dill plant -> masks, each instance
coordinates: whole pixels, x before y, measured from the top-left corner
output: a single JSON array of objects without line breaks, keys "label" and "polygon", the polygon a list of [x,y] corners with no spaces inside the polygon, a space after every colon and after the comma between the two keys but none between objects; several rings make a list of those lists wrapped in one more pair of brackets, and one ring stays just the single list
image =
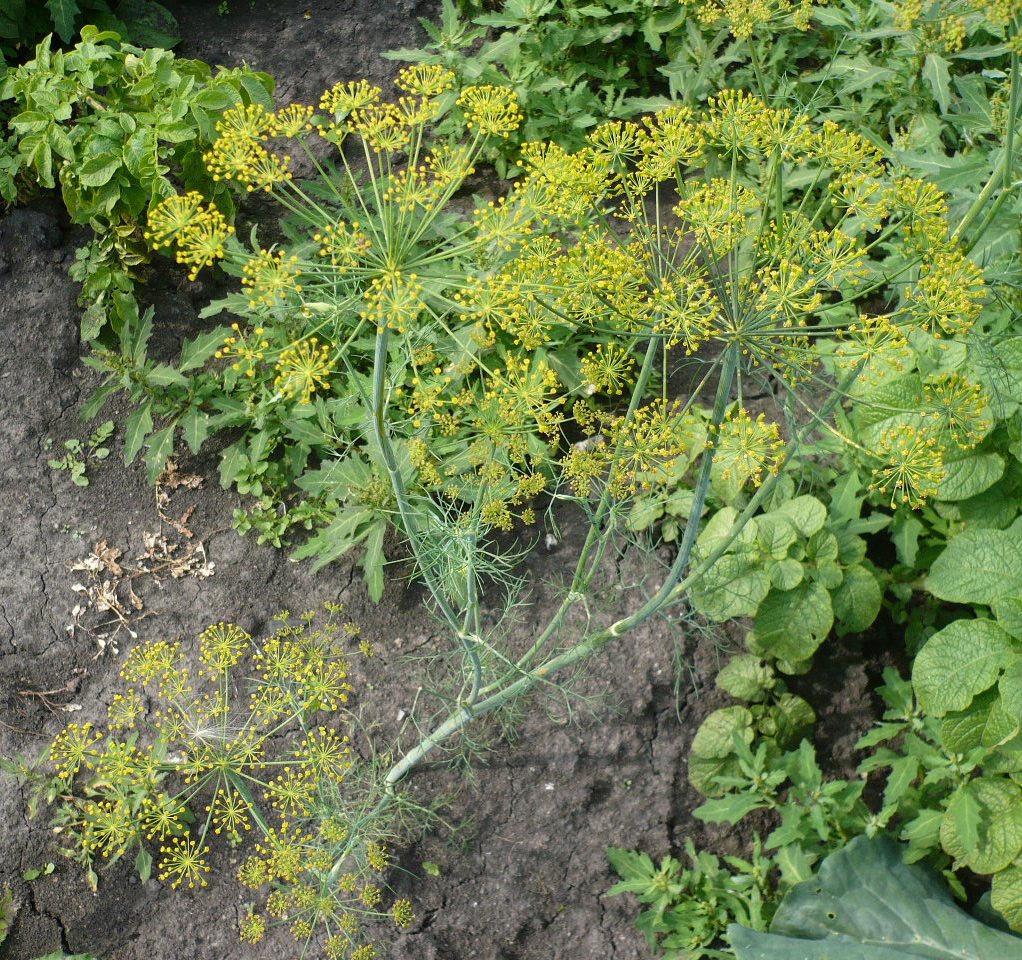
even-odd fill
[{"label": "dill plant", "polygon": [[[774,494],[777,478],[817,433],[844,442],[831,423],[859,382],[904,364],[908,343],[939,355],[970,334],[986,296],[983,277],[948,226],[946,200],[931,183],[898,173],[870,141],[829,121],[821,124],[738,91],[722,91],[702,111],[670,106],[637,123],[613,122],[595,129],[579,152],[536,142],[522,148],[523,176],[494,202],[467,201],[461,189],[485,143],[512,135],[522,118],[511,91],[483,84],[454,95],[449,71],[423,65],[403,71],[394,103],[365,82],[337,85],[314,108],[294,105],[272,114],[253,106],[226,113],[205,163],[212,174],[247,191],[263,190],[286,210],[287,244],[244,246],[204,198],[194,193],[166,201],[150,216],[150,242],[172,249],[193,274],[218,261],[241,278],[243,289],[210,307],[239,318],[206,338],[189,364],[210,363],[190,384],[186,402],[211,424],[246,427],[244,445],[225,457],[226,480],[237,478],[239,458],[305,469],[298,486],[324,493],[321,508],[334,514],[315,542],[327,560],[363,541],[382,590],[381,543],[388,526],[400,535],[452,640],[451,693],[438,713],[415,718],[422,733],[363,796],[368,823],[400,803],[399,781],[482,716],[509,708],[652,617],[679,611],[694,587],[713,580],[718,591],[743,589],[730,547],[767,550],[756,516]],[[489,588],[509,586],[518,569],[502,535],[531,527],[541,506],[551,518],[575,509],[587,532],[552,616],[521,649],[482,617]],[[580,616],[635,499],[672,481],[690,486],[673,561],[654,590],[618,619]],[[927,417],[892,424],[867,455],[877,496],[915,505],[931,494],[942,461],[971,436]],[[312,184],[294,180],[278,138],[294,139],[321,174]],[[699,533],[713,485],[728,487],[732,511]],[[432,140],[428,130],[448,111],[461,118],[463,138]],[[750,410],[750,396],[764,389],[775,395],[780,422]],[[320,888],[344,893],[342,845]],[[692,385],[686,396],[670,396],[670,373],[682,369]],[[309,144],[314,136],[340,147],[330,167]],[[270,909],[286,915],[306,901],[275,898]]]},{"label": "dill plant", "polygon": [[[342,606],[328,603],[325,620],[311,610],[292,622],[284,612],[271,636],[257,641],[238,626],[222,622],[208,627],[198,639],[196,664],[179,642],[153,641],[138,644],[127,657],[120,674],[126,684],[110,703],[106,724],[71,723],[54,738],[34,776],[39,796],[54,803],[53,826],[67,854],[85,866],[94,889],[98,878],[93,865],[133,854],[141,878],[154,875],[174,888],[205,888],[213,861],[224,845],[239,847],[250,834],[255,838],[237,874],[242,887],[266,893],[265,911],[249,906],[239,928],[242,941],[259,943],[269,924],[286,921],[296,940],[308,948],[314,933],[327,958],[372,958],[375,950],[366,938],[366,923],[383,919],[405,927],[413,920],[410,902],[385,903],[382,878],[391,863],[387,848],[394,834],[397,809],[377,810],[369,800],[374,767],[354,754],[345,729],[351,730],[348,646],[370,655],[373,649],[354,624],[341,620]],[[340,790],[349,780],[364,785],[346,796]]]}]

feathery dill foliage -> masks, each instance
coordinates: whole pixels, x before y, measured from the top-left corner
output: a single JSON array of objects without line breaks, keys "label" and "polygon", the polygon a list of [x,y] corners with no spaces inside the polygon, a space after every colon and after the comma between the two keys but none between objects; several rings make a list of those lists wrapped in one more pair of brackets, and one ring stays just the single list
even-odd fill
[{"label": "feathery dill foliage", "polygon": [[258,942],[270,925],[285,924],[302,945],[319,944],[328,958],[375,956],[364,931],[367,923],[383,918],[405,927],[411,920],[411,904],[401,899],[387,908],[381,879],[390,864],[387,848],[394,820],[366,807],[368,769],[353,753],[343,726],[350,724],[347,646],[371,653],[357,626],[339,619],[344,607],[328,603],[325,620],[311,610],[292,623],[285,612],[272,636],[258,642],[233,623],[212,624],[199,636],[197,665],[190,669],[181,643],[145,642],[133,648],[120,673],[126,685],[110,704],[106,726],[72,722],[54,738],[47,755],[57,779],[54,823],[68,853],[92,871],[94,863],[136,853],[136,865],[144,879],[152,872],[171,887],[204,888],[221,844],[239,846],[252,833],[255,847],[237,873],[242,886],[265,895],[259,908],[250,905],[239,930],[243,941]]}]

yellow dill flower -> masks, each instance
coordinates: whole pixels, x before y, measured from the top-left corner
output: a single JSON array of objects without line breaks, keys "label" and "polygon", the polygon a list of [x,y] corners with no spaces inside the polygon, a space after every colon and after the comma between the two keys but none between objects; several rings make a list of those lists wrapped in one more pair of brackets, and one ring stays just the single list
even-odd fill
[{"label": "yellow dill flower", "polygon": [[722,257],[731,251],[739,242],[753,235],[758,228],[759,202],[752,190],[740,184],[717,178],[698,185],[673,208],[675,213],[695,235],[696,242],[701,245],[713,256]]},{"label": "yellow dill flower", "polygon": [[339,220],[337,223],[324,225],[312,238],[319,246],[318,255],[329,260],[332,265],[343,270],[356,266],[362,257],[372,246],[371,240],[363,233],[358,222],[347,223]]},{"label": "yellow dill flower", "polygon": [[585,138],[597,155],[604,155],[616,166],[620,166],[641,156],[648,134],[638,123],[613,120],[600,124]]},{"label": "yellow dill flower", "polygon": [[679,0],[683,5],[695,7],[696,19],[708,26],[726,25],[736,39],[745,40],[755,35],[762,35],[765,29],[783,25],[786,18],[790,16],[794,26],[803,31],[809,28],[814,3],[824,3],[828,0],[801,0],[797,4],[791,0]]},{"label": "yellow dill flower", "polygon": [[687,454],[696,436],[691,419],[685,412],[681,401],[657,400],[638,409],[630,423],[622,419],[609,425],[611,435],[609,446],[614,453],[610,481],[611,488],[618,496],[650,489],[665,480],[681,457]]},{"label": "yellow dill flower", "polygon": [[424,289],[416,274],[393,270],[387,270],[372,280],[364,298],[365,308],[361,314],[362,318],[374,322],[379,333],[386,327],[401,333],[419,316],[425,305],[422,295]]},{"label": "yellow dill flower", "polygon": [[341,780],[351,766],[349,741],[347,736],[341,736],[323,726],[309,731],[304,741],[295,752],[295,762],[307,766],[314,776]]},{"label": "yellow dill flower", "polygon": [[73,778],[83,763],[90,769],[99,753],[91,749],[102,737],[101,732],[95,729],[90,721],[84,724],[73,723],[68,725],[56,736],[49,749],[49,758],[61,779],[68,780]]},{"label": "yellow dill flower", "polygon": [[357,81],[336,84],[322,95],[319,105],[322,110],[335,115],[339,119],[355,111],[364,109],[378,102],[382,93],[380,88],[370,84],[366,79]]},{"label": "yellow dill flower", "polygon": [[232,324],[233,333],[225,338],[221,347],[214,354],[215,359],[232,359],[231,369],[253,379],[265,356],[265,352],[270,346],[269,341],[265,339],[265,328],[258,326],[249,331],[243,332],[237,322]]},{"label": "yellow dill flower", "polygon": [[212,805],[205,807],[211,815],[211,822],[215,835],[224,831],[231,840],[236,843],[240,841],[241,831],[251,831],[250,812],[250,805],[236,789],[217,789]]},{"label": "yellow dill flower", "polygon": [[596,201],[607,194],[612,180],[611,162],[608,156],[586,148],[571,154],[554,142],[530,142],[523,145],[520,152],[520,162],[528,175],[516,183],[512,190],[514,201],[540,219],[574,220],[590,213]]},{"label": "yellow dill flower", "polygon": [[894,323],[889,315],[864,316],[838,331],[839,343],[834,353],[838,366],[845,369],[861,368],[861,375],[865,383],[875,384],[888,375],[903,372],[914,356],[904,332]]},{"label": "yellow dill flower", "polygon": [[144,707],[137,691],[132,688],[124,694],[115,694],[107,712],[109,729],[125,729],[133,727],[138,718],[142,714]]},{"label": "yellow dill flower", "polygon": [[907,291],[906,296],[913,319],[938,339],[948,336],[962,335],[971,330],[982,309],[985,297],[985,286],[982,269],[958,249],[937,252],[923,266],[921,275],[916,284]]},{"label": "yellow dill flower", "polygon": [[239,937],[243,942],[254,944],[261,942],[265,935],[267,925],[265,918],[250,909],[239,922]]},{"label": "yellow dill flower", "polygon": [[597,344],[595,351],[591,351],[581,360],[581,370],[584,380],[592,392],[605,391],[610,394],[620,396],[625,386],[632,382],[635,360],[628,350],[613,341]]},{"label": "yellow dill flower", "polygon": [[239,869],[238,874],[238,881],[247,888],[257,890],[270,881],[270,874],[265,861],[259,857],[254,855],[246,858]]},{"label": "yellow dill flower", "polygon": [[235,178],[240,183],[244,185],[247,192],[253,192],[260,189],[266,192],[271,192],[276,185],[292,181],[293,176],[288,168],[292,158],[288,155],[279,156],[266,150],[261,150],[255,156],[246,170]]},{"label": "yellow dill flower", "polygon": [[384,203],[393,203],[401,212],[412,213],[418,208],[425,210],[432,209],[441,194],[441,186],[436,180],[429,178],[424,167],[416,169],[405,169],[391,177],[383,190],[382,196]]},{"label": "yellow dill flower", "polygon": [[270,829],[256,844],[256,851],[263,856],[268,878],[292,883],[301,873],[305,862],[305,846],[311,838],[296,827],[292,827],[287,821],[282,821],[279,827]]},{"label": "yellow dill flower", "polygon": [[120,672],[121,677],[132,682],[147,684],[176,669],[181,657],[180,644],[163,641],[148,641],[137,645],[133,648]]},{"label": "yellow dill flower", "polygon": [[419,97],[437,97],[453,88],[456,80],[456,75],[450,70],[442,66],[434,64],[415,64],[404,68],[400,71],[394,85],[406,92]]},{"label": "yellow dill flower", "polygon": [[308,772],[295,770],[289,767],[267,785],[266,792],[271,801],[271,805],[284,816],[303,816],[309,812],[316,795],[316,786]]},{"label": "yellow dill flower", "polygon": [[325,344],[320,344],[317,336],[300,341],[282,352],[276,364],[277,375],[274,381],[275,388],[285,397],[291,399],[297,398],[299,404],[308,404],[316,390],[329,390],[329,377],[333,370],[333,362],[330,356],[330,348]]},{"label": "yellow dill flower", "polygon": [[234,234],[234,225],[229,225],[223,215],[213,207],[198,212],[189,225],[179,233],[176,239],[177,245],[176,259],[179,264],[190,265],[189,279],[194,280],[203,267],[210,266],[216,261],[224,258],[226,241]]},{"label": "yellow dill flower", "polygon": [[647,302],[653,321],[653,331],[666,336],[666,346],[673,347],[682,344],[687,354],[694,353],[711,335],[719,327],[721,308],[715,293],[705,279],[695,274],[678,272],[662,280],[653,291]]},{"label": "yellow dill flower", "polygon": [[403,929],[409,927],[414,920],[414,915],[411,901],[407,899],[399,899],[394,902],[391,909],[391,917],[396,926]]},{"label": "yellow dill flower", "polygon": [[291,104],[270,115],[270,127],[273,136],[289,138],[297,137],[301,133],[312,131],[311,119],[314,112],[314,107],[300,104]]},{"label": "yellow dill flower", "polygon": [[190,888],[208,886],[204,875],[211,871],[204,858],[209,852],[210,847],[200,847],[197,842],[189,838],[172,837],[166,846],[160,846],[161,858],[158,877],[162,881],[171,883],[172,889],[186,884]]},{"label": "yellow dill flower", "polygon": [[918,424],[906,423],[889,428],[880,436],[875,455],[880,464],[874,468],[870,489],[888,496],[892,507],[902,504],[915,508],[937,494],[944,477],[944,452],[939,446],[935,435],[936,425],[931,417]]},{"label": "yellow dill flower", "polygon": [[161,790],[154,796],[146,797],[142,805],[141,826],[148,840],[158,839],[163,840],[169,837],[183,835],[187,830],[187,819],[189,812],[185,804]]},{"label": "yellow dill flower", "polygon": [[112,859],[123,855],[131,844],[139,839],[138,818],[126,800],[120,799],[115,801],[90,801],[84,805],[84,829],[83,846],[90,851]]},{"label": "yellow dill flower", "polygon": [[261,249],[256,255],[247,260],[243,267],[242,285],[251,288],[252,296],[248,304],[253,309],[261,305],[269,307],[274,307],[284,302],[291,293],[301,293],[302,285],[296,282],[303,272],[298,266],[298,258],[294,255],[287,256],[284,250],[274,252]]},{"label": "yellow dill flower", "polygon": [[703,154],[705,141],[703,132],[700,126],[692,122],[693,114],[689,108],[681,106],[671,106],[643,119],[647,134],[640,142],[641,158],[636,165],[635,173],[629,179],[630,187],[640,192],[645,191],[652,184],[675,179],[683,167],[696,164]]},{"label": "yellow dill flower", "polygon": [[252,103],[233,107],[225,111],[215,125],[216,132],[222,136],[255,142],[267,139],[274,127],[274,115],[266,110],[262,105]]},{"label": "yellow dill flower", "polygon": [[350,960],[375,960],[378,956],[376,949],[372,945],[366,944],[354,949],[350,955]]},{"label": "yellow dill flower", "polygon": [[721,424],[714,442],[714,466],[719,472],[721,479],[740,487],[750,481],[756,486],[761,484],[764,471],[776,474],[781,464],[784,445],[777,424],[768,421],[762,412],[754,420],[743,407],[731,414]]},{"label": "yellow dill flower", "polygon": [[989,415],[988,401],[980,385],[971,382],[960,373],[942,373],[924,384],[924,409],[936,416],[941,429],[947,431],[953,441],[961,447],[970,448],[976,445],[989,431],[992,425]]},{"label": "yellow dill flower", "polygon": [[367,844],[366,851],[366,857],[368,862],[372,869],[378,872],[383,872],[390,866],[390,858],[384,845],[371,841]]},{"label": "yellow dill flower", "polygon": [[506,139],[521,125],[523,115],[519,107],[516,93],[509,87],[485,84],[466,87],[459,96],[456,102],[465,115],[467,128],[477,130],[484,135],[499,136]]},{"label": "yellow dill flower", "polygon": [[339,934],[331,936],[325,941],[323,949],[325,957],[329,960],[343,960],[348,953],[349,940],[346,936]]},{"label": "yellow dill flower", "polygon": [[380,103],[361,108],[353,112],[351,122],[353,128],[370,148],[377,153],[391,153],[403,150],[409,142],[410,134],[405,115],[397,106],[391,103]]},{"label": "yellow dill flower", "polygon": [[544,359],[534,365],[530,356],[519,357],[508,355],[503,369],[495,367],[487,382],[487,398],[496,401],[502,419],[506,425],[517,425],[533,420],[541,432],[548,433],[557,428],[552,412],[563,402],[559,395],[560,385],[556,374]]},{"label": "yellow dill flower", "polygon": [[150,209],[147,222],[148,228],[143,234],[154,250],[170,246],[182,232],[188,229],[203,209],[203,196],[194,190],[182,195],[176,195],[169,197]]},{"label": "yellow dill flower", "polygon": [[252,637],[235,624],[221,622],[206,628],[199,636],[199,660],[215,671],[222,672],[237,664],[249,647]]},{"label": "yellow dill flower", "polygon": [[440,145],[426,156],[425,164],[438,184],[445,187],[455,183],[459,183],[474,172],[474,168],[471,163],[473,153],[467,144]]},{"label": "yellow dill flower", "polygon": [[765,121],[771,112],[760,98],[742,90],[724,90],[709,99],[707,114],[699,126],[708,141],[723,155],[746,153],[753,149],[762,149]]}]

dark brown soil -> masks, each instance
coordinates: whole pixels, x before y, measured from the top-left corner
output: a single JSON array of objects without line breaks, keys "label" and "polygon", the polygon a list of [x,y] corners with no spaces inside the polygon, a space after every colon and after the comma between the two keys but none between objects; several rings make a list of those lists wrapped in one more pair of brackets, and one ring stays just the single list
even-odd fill
[{"label": "dark brown soil", "polygon": [[[453,839],[436,833],[405,852],[395,886],[416,903],[417,923],[388,953],[398,960],[629,960],[650,955],[633,926],[635,902],[603,895],[613,881],[604,853],[608,845],[639,847],[659,856],[690,834],[724,852],[740,852],[742,837],[707,830],[688,813],[700,800],[685,781],[686,748],[702,716],[723,702],[707,683],[717,664],[712,643],[686,642],[692,665],[681,688],[688,692],[677,715],[672,658],[680,627],[659,621],[622,640],[595,663],[578,690],[591,698],[587,707],[573,701],[574,721],[566,722],[564,700],[543,700],[519,727],[517,745],[501,742],[474,766],[474,782],[447,767],[416,775],[414,789],[424,795],[459,792],[444,817],[462,828]],[[90,467],[91,485],[83,491],[46,464],[67,437],[88,435],[76,412],[96,381],[81,363],[75,285],[66,277],[75,242],[55,213],[35,208],[14,211],[0,222],[0,442],[0,547],[3,551],[3,590],[0,594],[0,755],[35,752],[69,720],[101,720],[115,691],[120,662],[134,640],[123,630],[102,655],[89,629],[69,630],[82,574],[69,569],[101,540],[137,557],[144,532],[161,530],[152,492],[139,466],[123,467],[118,435],[109,461]],[[208,623],[228,618],[257,633],[281,607],[300,611],[326,600],[342,600],[380,651],[359,681],[358,699],[386,731],[415,698],[418,667],[407,655],[445,645],[415,588],[394,580],[379,605],[371,605],[352,567],[343,563],[318,573],[229,529],[237,497],[217,487],[213,454],[180,465],[210,477],[200,489],[177,491],[171,504],[175,517],[194,505],[189,523],[216,568],[213,577],[138,581],[145,614],[133,627],[140,639],[191,639]],[[10,885],[21,908],[0,958],[26,960],[57,950],[92,953],[103,960],[267,960],[295,955],[280,939],[249,948],[236,939],[241,893],[233,877],[239,855],[228,853],[202,893],[172,892],[155,880],[140,884],[126,864],[100,873],[98,895],[89,893],[79,867],[59,857],[44,818],[26,820],[23,793],[10,777],[0,777],[0,889]],[[334,81],[365,76],[384,83],[397,67],[378,53],[422,40],[415,18],[431,14],[433,5],[412,0],[254,3],[232,0],[230,15],[218,17],[215,2],[169,3],[183,26],[179,54],[230,66],[243,62],[276,75],[280,100],[311,102]],[[173,342],[195,325],[202,290],[166,263],[154,265],[150,286],[161,341]],[[554,595],[546,585],[569,565],[579,529],[568,517],[560,545],[537,553],[529,570],[532,604],[520,628],[524,637],[544,616]],[[836,668],[828,714],[841,714],[840,730],[861,730],[871,719],[861,669]],[[623,575],[594,616],[628,608],[643,578],[655,583],[655,567]],[[21,874],[53,861],[52,874],[27,884]],[[438,863],[440,877],[424,875],[422,861]],[[122,422],[126,409],[112,405],[105,415]]]}]

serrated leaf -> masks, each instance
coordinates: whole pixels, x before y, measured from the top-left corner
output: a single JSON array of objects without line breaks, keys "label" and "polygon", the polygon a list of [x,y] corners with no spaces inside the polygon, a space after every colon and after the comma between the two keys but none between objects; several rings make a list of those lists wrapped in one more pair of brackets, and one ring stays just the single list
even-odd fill
[{"label": "serrated leaf", "polygon": [[990,688],[997,680],[1001,670],[1010,665],[1014,659],[1010,638],[995,622],[983,619],[963,619],[955,621],[928,639],[913,663],[912,680],[921,709],[933,716],[941,717],[950,711],[966,709],[976,695]]},{"label": "serrated leaf", "polygon": [[220,326],[214,329],[201,334],[185,343],[182,347],[179,362],[177,366],[178,370],[184,373],[202,366],[216,351],[222,344],[230,328]]},{"label": "serrated leaf", "polygon": [[144,445],[146,439],[153,430],[153,421],[149,402],[131,411],[125,422],[124,461],[127,466],[134,461]]},{"label": "serrated leaf", "polygon": [[70,44],[75,37],[75,22],[80,12],[80,8],[76,0],[46,0],[46,7],[50,12],[55,29],[57,33],[65,44]]},{"label": "serrated leaf", "polygon": [[966,786],[962,786],[953,795],[948,803],[945,816],[953,819],[956,834],[967,851],[977,848],[979,841],[979,825],[981,813],[980,805],[973,791],[969,790]]},{"label": "serrated leaf", "polygon": [[750,793],[735,793],[708,800],[692,811],[692,815],[702,821],[712,823],[727,823],[733,826],[754,810],[766,808],[767,804],[759,795]]},{"label": "serrated leaf", "polygon": [[977,873],[988,874],[1004,869],[1022,852],[1022,788],[1005,778],[984,777],[971,780],[960,789],[969,793],[976,807],[978,822],[975,838],[970,844],[960,832],[958,821],[950,809],[946,811],[941,823],[940,839],[945,852]]},{"label": "serrated leaf", "polygon": [[197,454],[208,435],[211,421],[211,416],[195,407],[190,407],[182,416],[179,422],[184,440],[193,454]]},{"label": "serrated leaf", "polygon": [[174,439],[176,424],[172,423],[151,435],[148,440],[147,451],[145,457],[147,476],[150,483],[155,483],[156,479],[165,468],[167,460],[172,456],[174,448]]},{"label": "serrated leaf", "polygon": [[938,104],[942,114],[947,114],[951,101],[949,64],[947,60],[935,53],[928,53],[923,66],[922,75],[929,85],[935,100]]}]

